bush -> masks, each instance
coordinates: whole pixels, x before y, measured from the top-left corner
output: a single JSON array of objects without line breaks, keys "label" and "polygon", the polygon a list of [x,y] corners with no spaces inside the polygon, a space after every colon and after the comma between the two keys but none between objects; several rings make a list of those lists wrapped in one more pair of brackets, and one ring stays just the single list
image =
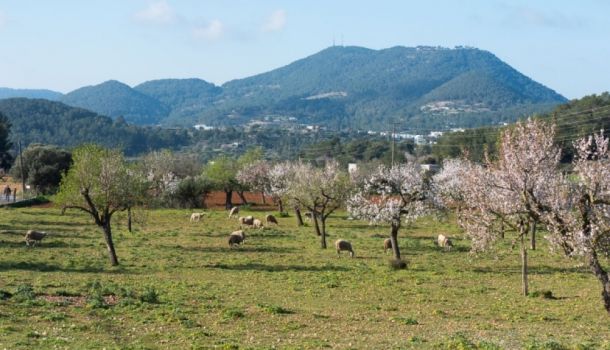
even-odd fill
[{"label": "bush", "polygon": [[16,291],[13,296],[14,296],[16,300],[23,302],[23,301],[27,301],[34,300],[36,296],[34,292],[34,290],[31,284],[22,284],[17,287]]},{"label": "bush", "polygon": [[294,312],[290,310],[277,305],[273,305],[257,304],[258,307],[269,313],[274,314],[293,314]]},{"label": "bush", "polygon": [[147,286],[144,291],[140,296],[140,301],[142,302],[154,304],[158,304],[159,302],[159,294],[154,287]]}]

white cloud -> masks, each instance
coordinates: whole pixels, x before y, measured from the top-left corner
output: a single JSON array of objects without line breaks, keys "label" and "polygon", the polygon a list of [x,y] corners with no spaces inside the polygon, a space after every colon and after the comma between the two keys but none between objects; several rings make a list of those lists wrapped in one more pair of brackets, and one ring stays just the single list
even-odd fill
[{"label": "white cloud", "polygon": [[177,17],[172,7],[164,0],[148,4],[148,7],[134,14],[134,19],[139,22],[159,24],[167,24],[175,22]]},{"label": "white cloud", "polygon": [[197,38],[211,41],[216,40],[223,36],[225,29],[224,25],[219,19],[214,19],[205,25],[196,27],[193,30],[193,35]]},{"label": "white cloud", "polygon": [[287,20],[286,12],[281,9],[272,13],[264,24],[262,28],[263,32],[272,32],[281,30],[286,26]]}]

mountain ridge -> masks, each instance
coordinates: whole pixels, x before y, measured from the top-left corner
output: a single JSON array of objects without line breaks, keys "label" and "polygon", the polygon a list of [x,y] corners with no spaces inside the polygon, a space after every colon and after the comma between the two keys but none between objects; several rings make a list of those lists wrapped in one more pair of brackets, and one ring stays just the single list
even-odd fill
[{"label": "mountain ridge", "polygon": [[220,86],[198,79],[163,79],[148,81],[132,87],[116,81],[108,81],[98,85],[80,88],[61,97],[62,102],[115,118],[122,115],[130,123],[187,126],[202,123],[215,126],[244,124],[254,121],[262,122],[291,120],[303,124],[318,124],[334,128],[370,128],[398,120],[405,124],[420,126],[467,127],[515,120],[519,113],[540,113],[568,100],[551,89],[522,74],[490,52],[474,48],[458,47],[453,49],[427,46],[409,47],[398,46],[377,50],[354,46],[333,46],[278,68],[244,78],[230,80]]}]

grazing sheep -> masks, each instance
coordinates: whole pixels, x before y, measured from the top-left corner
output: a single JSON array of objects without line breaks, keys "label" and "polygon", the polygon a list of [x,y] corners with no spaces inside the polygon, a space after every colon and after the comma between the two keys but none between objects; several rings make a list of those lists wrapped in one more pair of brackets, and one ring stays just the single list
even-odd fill
[{"label": "grazing sheep", "polygon": [[350,242],[342,239],[338,239],[335,243],[336,251],[337,249],[337,253],[339,256],[341,251],[349,251],[352,258],[354,257],[354,252],[352,248],[352,246]]},{"label": "grazing sheep", "polygon": [[235,245],[240,245],[244,241],[246,237],[245,233],[241,230],[237,230],[230,234],[228,242],[229,246],[231,247]]},{"label": "grazing sheep", "polygon": [[205,213],[201,212],[197,213],[192,213],[190,218],[190,222],[199,222],[201,219],[204,214],[205,216]]},{"label": "grazing sheep", "polygon": [[313,213],[311,212],[307,212],[304,214],[307,220],[311,221],[313,218]]},{"label": "grazing sheep", "polygon": [[28,230],[25,236],[25,241],[27,246],[30,246],[30,244],[35,245],[41,241],[44,237],[48,235],[46,232],[32,230]]},{"label": "grazing sheep", "polygon": [[449,238],[442,234],[439,234],[437,239],[436,244],[440,247],[444,248],[447,251],[451,250],[451,249],[453,246],[452,242]]},{"label": "grazing sheep", "polygon": [[252,226],[254,222],[254,218],[252,216],[248,216],[246,217],[239,217],[238,220],[240,224],[240,227],[244,226],[242,225]]},{"label": "grazing sheep", "polygon": [[258,219],[254,219],[252,223],[253,227],[255,228],[262,229],[263,227],[263,223],[262,221]]},{"label": "grazing sheep", "polygon": [[265,220],[267,224],[271,224],[272,223],[276,225],[280,225],[279,224],[277,220],[273,215],[269,214],[270,215],[266,215]]},{"label": "grazing sheep", "polygon": [[393,248],[391,238],[388,238],[384,240],[384,253],[387,253],[388,250],[392,250]]},{"label": "grazing sheep", "polygon": [[239,207],[237,206],[235,207],[234,207],[230,210],[229,217],[230,218],[236,217],[239,212]]}]

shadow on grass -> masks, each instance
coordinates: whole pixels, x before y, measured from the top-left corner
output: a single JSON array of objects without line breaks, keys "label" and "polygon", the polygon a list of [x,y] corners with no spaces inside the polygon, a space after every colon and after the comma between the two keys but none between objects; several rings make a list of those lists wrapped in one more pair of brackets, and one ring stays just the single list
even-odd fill
[{"label": "shadow on grass", "polygon": [[[531,275],[541,275],[561,273],[589,273],[589,270],[585,267],[557,267],[545,265],[540,266],[528,266],[530,276]],[[520,266],[516,266],[512,268],[488,267],[480,267],[472,269],[471,271],[477,273],[485,273],[498,274],[498,273],[519,275],[521,274],[521,270]]]},{"label": "shadow on grass", "polygon": [[273,272],[296,271],[316,272],[329,271],[349,271],[350,269],[340,266],[317,266],[295,265],[269,265],[257,263],[247,263],[245,264],[237,264],[233,265],[221,264],[213,264],[205,265],[202,267],[210,268],[228,270],[235,270],[239,271],[250,270]]},{"label": "shadow on grass", "polygon": [[284,247],[256,246],[248,245],[247,244],[232,248],[227,245],[226,247],[220,246],[208,246],[204,247],[192,246],[162,246],[158,245],[156,246],[162,249],[177,249],[196,252],[213,253],[224,253],[233,252],[237,253],[244,252],[251,252],[274,253],[286,253],[293,252],[297,249],[294,248]]},{"label": "shadow on grass", "polygon": [[26,245],[25,240],[21,240],[19,241],[0,241],[0,247],[22,248],[35,249],[58,248],[77,248],[82,247],[82,244],[68,243],[61,241],[43,241],[31,246]]},{"label": "shadow on grass", "polygon": [[21,270],[33,271],[48,272],[65,272],[88,273],[106,273],[121,274],[128,273],[119,269],[115,270],[106,270],[102,267],[84,266],[86,267],[69,267],[52,264],[41,262],[0,262],[0,271]]},{"label": "shadow on grass", "polygon": [[36,219],[29,220],[19,219],[18,223],[15,223],[12,228],[14,229],[18,229],[23,226],[23,230],[26,231],[29,229],[39,229],[44,226],[49,227],[63,227],[61,226],[70,227],[81,227],[86,224],[82,222],[64,221],[56,221]]}]

